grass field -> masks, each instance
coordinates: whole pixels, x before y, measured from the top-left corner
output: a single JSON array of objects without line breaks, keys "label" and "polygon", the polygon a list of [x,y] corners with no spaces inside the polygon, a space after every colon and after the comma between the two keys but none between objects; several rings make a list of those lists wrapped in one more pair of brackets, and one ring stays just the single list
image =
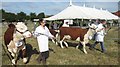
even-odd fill
[{"label": "grass field", "polygon": [[[112,27],[112,28],[109,32],[105,37],[105,47],[107,50],[105,54],[100,52],[101,51],[95,50],[90,50],[88,46],[87,45],[86,49],[88,53],[89,54],[85,54],[79,49],[77,49],[73,46],[69,46],[71,47],[65,48],[63,49],[56,45],[50,41],[49,40],[49,45],[50,49],[54,50],[55,52],[55,53],[51,51],[50,50],[50,55],[47,61],[47,64],[50,65],[117,65],[119,64],[118,59],[119,55],[118,57],[118,45],[116,41],[118,40],[118,28],[116,27]],[[26,65],[42,65],[37,63],[36,59],[38,56],[38,54],[34,53],[39,50],[38,47],[36,39],[32,37],[33,38],[26,39],[27,43],[27,46],[32,48],[27,49],[29,50],[28,52],[32,54],[29,54],[30,59],[28,63]],[[11,63],[8,58],[4,51],[2,51],[2,64],[5,65],[10,65]],[[33,26],[34,26],[31,22],[30,24],[29,22],[28,27],[31,32],[33,30]],[[3,25],[2,30],[2,34],[3,32],[4,33],[7,27],[8,26]],[[72,43],[72,45],[78,44],[78,42],[68,40],[70,41],[67,42]],[[24,65],[22,62],[22,59],[19,59],[18,61],[18,65]],[[96,47],[97,48],[101,50],[100,47],[99,43]],[[94,42],[95,41],[90,41],[90,44],[93,44]],[[4,41],[1,42],[4,44]],[[3,34],[2,35],[3,38]]]}]

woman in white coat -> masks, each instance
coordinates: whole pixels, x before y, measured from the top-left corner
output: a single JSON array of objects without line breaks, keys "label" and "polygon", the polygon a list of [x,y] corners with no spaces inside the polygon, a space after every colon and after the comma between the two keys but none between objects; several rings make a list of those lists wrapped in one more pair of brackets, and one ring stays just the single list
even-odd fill
[{"label": "woman in white coat", "polygon": [[38,56],[37,60],[40,64],[41,60],[44,65],[46,64],[46,61],[49,56],[49,49],[48,42],[48,38],[54,38],[54,36],[50,33],[49,29],[45,26],[45,21],[42,19],[41,18],[39,23],[40,25],[35,29],[35,33],[34,34],[36,35],[37,39],[40,52],[39,57]]},{"label": "woman in white coat", "polygon": [[105,26],[106,22],[104,19],[103,22],[102,20],[100,24],[99,24],[97,29],[96,30],[97,33],[96,34],[95,39],[96,41],[92,47],[93,49],[99,42],[101,45],[101,47],[102,51],[100,51],[104,53],[105,52],[104,41],[105,29],[104,24]]}]

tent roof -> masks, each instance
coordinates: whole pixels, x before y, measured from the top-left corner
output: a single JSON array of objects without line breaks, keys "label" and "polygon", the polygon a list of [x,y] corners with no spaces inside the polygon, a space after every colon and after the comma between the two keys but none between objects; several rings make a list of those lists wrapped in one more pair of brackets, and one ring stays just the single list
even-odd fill
[{"label": "tent roof", "polygon": [[117,19],[119,18],[108,11],[104,10],[99,10],[95,8],[84,7],[72,5],[68,7],[59,13],[55,15],[48,18],[45,18],[45,20],[53,20],[66,19],[77,19],[75,18],[82,19],[110,19],[108,20],[113,19]]}]

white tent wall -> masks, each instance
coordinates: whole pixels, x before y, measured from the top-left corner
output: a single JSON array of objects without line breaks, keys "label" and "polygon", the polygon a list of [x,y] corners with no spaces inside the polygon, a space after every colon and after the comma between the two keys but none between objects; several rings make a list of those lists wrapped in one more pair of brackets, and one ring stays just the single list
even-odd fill
[{"label": "white tent wall", "polygon": [[45,18],[45,20],[54,20],[67,19],[77,19],[75,18],[80,19],[103,19],[108,20],[117,19],[119,18],[108,11],[106,10],[100,10],[95,8],[85,7],[84,5],[84,7],[72,5],[68,7],[59,13],[55,15],[48,18]]}]

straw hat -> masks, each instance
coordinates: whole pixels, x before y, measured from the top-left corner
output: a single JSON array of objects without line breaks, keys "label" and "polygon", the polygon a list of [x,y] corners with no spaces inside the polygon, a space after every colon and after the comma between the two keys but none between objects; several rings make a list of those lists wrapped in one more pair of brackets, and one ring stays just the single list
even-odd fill
[{"label": "straw hat", "polygon": [[22,22],[18,22],[16,26],[16,29],[21,32],[25,32],[27,30],[27,26]]}]

